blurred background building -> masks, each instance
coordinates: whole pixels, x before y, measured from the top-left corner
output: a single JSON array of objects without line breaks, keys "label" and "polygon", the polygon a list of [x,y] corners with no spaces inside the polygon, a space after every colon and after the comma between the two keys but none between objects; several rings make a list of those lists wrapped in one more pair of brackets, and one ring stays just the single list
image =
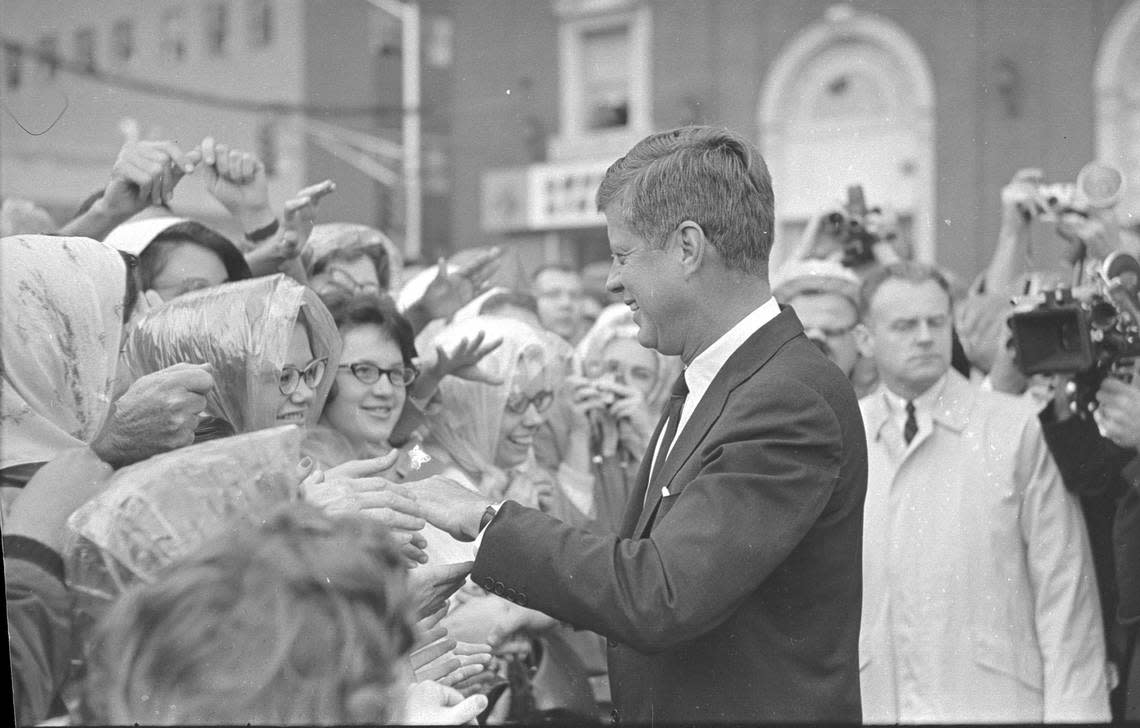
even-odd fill
[{"label": "blurred background building", "polygon": [[[1120,211],[1140,221],[1140,0],[861,0],[845,4],[819,0],[419,0],[410,17],[396,0],[102,0],[1,0],[3,113],[0,123],[0,192],[44,203],[62,221],[88,193],[101,187],[124,134],[174,138],[188,148],[208,133],[261,154],[271,166],[274,201],[308,183],[332,176],[339,190],[322,204],[322,218],[377,224],[424,257],[495,242],[511,246],[528,269],[547,259],[583,264],[609,257],[603,221],[593,208],[593,193],[607,165],[647,132],[681,124],[704,123],[732,127],[757,141],[775,176],[780,235],[796,235],[810,214],[844,197],[847,184],[862,183],[869,204],[889,204],[901,212],[917,255],[970,277],[987,262],[996,238],[1000,189],[1020,167],[1041,167],[1051,181],[1072,181],[1083,164],[1097,157],[1125,170],[1129,191]],[[217,218],[222,214],[191,180],[175,199],[193,214]],[[418,119],[420,143],[404,149],[408,118]],[[406,70],[416,71],[418,105],[407,102]],[[420,216],[418,240],[405,241],[408,214]],[[409,169],[420,213],[407,203]]]}]

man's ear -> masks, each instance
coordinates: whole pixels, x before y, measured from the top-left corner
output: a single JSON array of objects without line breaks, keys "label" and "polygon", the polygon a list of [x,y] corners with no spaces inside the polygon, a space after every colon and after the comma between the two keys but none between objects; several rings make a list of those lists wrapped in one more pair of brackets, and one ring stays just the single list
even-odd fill
[{"label": "man's ear", "polygon": [[681,222],[676,232],[681,261],[686,276],[691,275],[699,270],[707,255],[714,253],[701,225],[689,220]]},{"label": "man's ear", "polygon": [[856,344],[861,355],[869,359],[873,359],[873,335],[868,327],[863,323],[857,323],[853,330]]}]

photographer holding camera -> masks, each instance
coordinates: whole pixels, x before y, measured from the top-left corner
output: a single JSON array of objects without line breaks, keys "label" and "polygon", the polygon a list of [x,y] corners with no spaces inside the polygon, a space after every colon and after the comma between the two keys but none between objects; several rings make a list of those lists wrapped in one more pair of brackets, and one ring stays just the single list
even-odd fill
[{"label": "photographer holding camera", "polygon": [[[1119,251],[1135,249],[1135,244],[1122,243],[1112,209],[1120,194],[1121,178],[1114,168],[1094,163],[1083,168],[1075,185],[1045,185],[1040,170],[1020,170],[1002,192],[1002,223],[998,246],[990,265],[971,294],[970,304],[1007,319],[1009,295],[1036,294],[1017,308],[988,344],[994,347],[989,379],[994,389],[1019,394],[1027,390],[1043,404],[1038,417],[1047,444],[1068,490],[1079,496],[1091,546],[1098,583],[1108,659],[1115,665],[1118,678],[1111,696],[1113,718],[1140,717],[1140,671],[1130,669],[1140,614],[1140,584],[1132,573],[1140,559],[1140,500],[1133,489],[1140,480],[1140,460],[1135,453],[1140,441],[1140,398],[1133,360],[1138,352],[1137,279],[1140,263]],[[1067,287],[1040,293],[1061,283],[1039,270],[1015,278],[1014,268],[1020,255],[1029,258],[1032,222],[1052,222],[1066,245],[1062,259],[1071,268]]]},{"label": "photographer holding camera", "polygon": [[835,203],[821,210],[819,214],[810,218],[798,241],[779,240],[773,248],[770,270],[775,271],[799,261],[821,259],[837,262],[861,276],[874,265],[886,265],[912,257],[910,246],[903,238],[899,214],[888,207],[879,206],[867,207],[862,185],[850,185],[847,192],[848,199],[845,204]]}]

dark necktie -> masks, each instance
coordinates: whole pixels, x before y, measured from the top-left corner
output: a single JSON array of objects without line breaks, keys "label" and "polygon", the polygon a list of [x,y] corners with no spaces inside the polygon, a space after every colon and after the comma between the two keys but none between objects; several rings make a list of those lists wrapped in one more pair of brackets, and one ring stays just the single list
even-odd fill
[{"label": "dark necktie", "polygon": [[910,444],[917,432],[918,426],[915,414],[915,407],[913,401],[907,401],[906,408],[907,418],[904,427],[903,434],[906,445]]},{"label": "dark necktie", "polygon": [[666,459],[672,443],[676,435],[682,410],[688,391],[683,371],[673,385],[667,411],[668,420],[660,438],[658,451],[650,476],[650,480],[660,473]]}]

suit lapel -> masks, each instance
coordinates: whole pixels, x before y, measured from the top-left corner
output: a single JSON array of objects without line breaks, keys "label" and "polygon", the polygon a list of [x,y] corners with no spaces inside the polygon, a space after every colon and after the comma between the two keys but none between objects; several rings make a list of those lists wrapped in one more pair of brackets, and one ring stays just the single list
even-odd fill
[{"label": "suit lapel", "polygon": [[[766,364],[783,345],[803,331],[802,326],[792,309],[782,306],[780,314],[759,329],[732,354],[713,380],[681,431],[660,472],[654,475],[649,501],[642,510],[632,533],[634,537],[643,537],[649,524],[649,519],[661,497],[661,487],[667,487],[673,495],[684,489],[684,482],[673,488],[673,481],[681,468],[689,459],[723,411],[731,392]],[[639,472],[639,505],[643,498],[647,487],[640,487],[647,472],[646,462],[652,458],[652,443]],[[662,419],[654,436],[654,444],[664,424]]]},{"label": "suit lapel", "polygon": [[643,513],[650,469],[657,442],[666,423],[668,408],[666,412],[662,415],[643,455],[637,474],[633,491],[624,513],[619,534],[620,538],[632,538],[634,533],[634,524],[638,522]]}]

